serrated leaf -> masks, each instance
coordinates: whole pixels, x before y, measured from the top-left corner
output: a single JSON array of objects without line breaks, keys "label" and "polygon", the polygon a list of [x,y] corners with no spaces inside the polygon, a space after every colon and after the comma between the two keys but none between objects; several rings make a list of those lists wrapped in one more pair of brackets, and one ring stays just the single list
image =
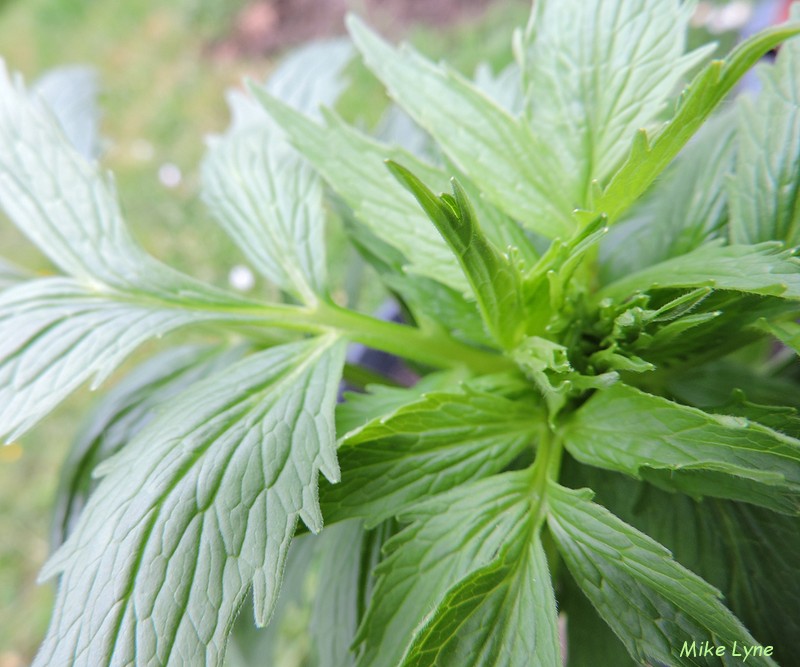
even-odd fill
[{"label": "serrated leaf", "polygon": [[677,359],[690,366],[711,359],[721,357],[763,338],[755,324],[763,318],[773,319],[782,318],[798,310],[795,303],[785,299],[726,291],[712,291],[702,304],[698,313],[685,315],[670,322],[659,324],[633,344],[633,349],[657,366],[672,364]]},{"label": "serrated leaf", "polygon": [[728,219],[728,198],[725,191],[725,179],[733,171],[736,147],[734,126],[728,112],[716,117],[701,129],[693,141],[686,147],[644,200],[633,209],[630,219],[620,223],[612,229],[601,251],[601,277],[604,282],[610,282],[670,258],[688,253],[704,243],[725,233]]},{"label": "serrated leaf", "polygon": [[464,175],[454,165],[447,163],[446,170],[454,173],[460,185],[466,193],[476,213],[481,226],[489,240],[502,252],[516,255],[518,260],[523,267],[532,267],[539,260],[539,254],[534,246],[530,233],[525,231],[520,225],[499,208],[486,199],[479,187]]},{"label": "serrated leaf", "polygon": [[746,504],[708,499],[698,503],[683,495],[665,492],[645,483],[628,480],[603,471],[581,467],[580,483],[589,483],[597,493],[597,500],[620,518],[669,548],[678,561],[724,592],[726,603],[761,643],[774,646],[774,658],[781,664],[791,664],[791,657],[800,647],[800,580],[791,574],[795,568],[793,555],[800,546],[800,520],[796,517],[788,517]]},{"label": "serrated leaf", "polygon": [[124,225],[112,183],[70,145],[54,117],[41,101],[27,94],[19,78],[12,80],[0,62],[0,204],[14,223],[62,269],[74,279],[40,279],[5,291],[0,299],[0,391],[4,397],[0,415],[0,436],[24,431],[91,375],[97,384],[132,350],[146,340],[192,322],[243,318],[238,308],[250,303],[198,282],[156,261],[135,244]]},{"label": "serrated leaf", "polygon": [[[780,240],[793,247],[800,243],[800,120],[800,43],[796,38],[784,44],[773,67],[764,66],[758,70],[763,88],[755,100],[744,96],[738,102],[738,127],[737,132],[739,147],[736,172],[730,179],[728,189],[731,202],[731,239],[737,243],[754,243],[770,240]],[[800,18],[796,5],[793,18]]]},{"label": "serrated leaf", "polygon": [[221,318],[220,313],[177,307],[158,301],[111,300],[70,279],[48,278],[23,283],[0,292],[0,435],[17,437],[49,412],[70,393],[89,379],[97,386],[125,357],[145,341],[191,323],[205,322]]},{"label": "serrated leaf", "polygon": [[[102,284],[119,288],[163,286],[178,281],[178,274],[152,259],[133,241],[124,224],[111,178],[102,174],[69,144],[56,120],[42,102],[28,95],[20,78],[12,79],[0,61],[0,165],[0,205],[19,229],[39,247],[64,272],[91,285]],[[180,280],[182,287],[198,287],[185,278]]]},{"label": "serrated leaf", "polygon": [[92,477],[93,470],[102,462],[118,452],[131,440],[180,392],[195,382],[231,364],[243,354],[243,348],[224,351],[216,347],[184,346],[169,349],[153,357],[136,368],[111,390],[93,410],[73,443],[61,473],[61,480],[56,498],[51,543],[54,548],[63,543],[73,528],[90,495],[96,487],[98,481]]},{"label": "serrated leaf", "polygon": [[203,198],[214,216],[256,269],[269,280],[307,305],[314,305],[326,292],[326,263],[322,182],[310,166],[289,146],[280,130],[265,123],[251,126],[213,140],[203,164]]},{"label": "serrated leaf", "polygon": [[629,155],[602,193],[593,203],[593,212],[606,214],[611,225],[643,194],[676,156],[746,72],[766,53],[784,41],[800,33],[800,23],[790,22],[765,30],[749,38],[736,47],[725,60],[714,60],[698,73],[683,93],[675,113],[671,120],[652,136],[642,129],[636,136]]},{"label": "serrated leaf", "polygon": [[522,278],[519,268],[508,255],[501,253],[484,235],[474,210],[463,187],[453,179],[453,196],[445,195],[438,197],[431,192],[424,183],[405,167],[390,161],[388,167],[392,173],[414,196],[454,253],[476,296],[478,307],[489,331],[504,348],[513,348],[519,340],[525,321],[525,311],[522,292]]},{"label": "serrated leaf", "polygon": [[458,338],[488,346],[493,344],[474,301],[468,299],[461,293],[439,281],[403,269],[407,263],[402,254],[378,238],[365,226],[353,218],[348,209],[342,213],[350,241],[370,265],[378,271],[384,284],[401,302],[409,311],[412,318],[422,329],[442,327]]},{"label": "serrated leaf", "polygon": [[348,21],[349,30],[367,65],[384,84],[395,101],[432,135],[444,152],[468,178],[478,184],[491,202],[529,229],[549,237],[567,236],[576,226],[570,214],[577,204],[563,186],[563,168],[555,155],[528,127],[499,106],[467,80],[443,66],[436,66],[407,47],[399,50],[390,46],[351,15]]},{"label": "serrated leaf", "polygon": [[583,463],[644,478],[666,488],[677,489],[695,496],[707,495],[751,502],[783,513],[800,513],[800,441],[744,418],[712,414],[645,393],[627,385],[619,383],[597,393],[579,409],[565,426],[563,436],[568,451]]},{"label": "serrated leaf", "polygon": [[403,667],[451,666],[500,667],[558,666],[562,664],[560,640],[555,600],[547,560],[540,538],[537,533],[510,546],[506,553],[488,565],[470,574],[453,587],[419,631],[402,663]]},{"label": "serrated leaf", "polygon": [[[291,543],[282,577],[281,591],[268,627],[258,627],[250,614],[239,614],[232,629],[226,652],[225,667],[248,667],[266,662],[271,665],[280,659],[281,638],[287,627],[292,625],[299,610],[304,610],[308,603],[309,593],[309,580],[314,569],[317,546],[313,536],[307,535],[295,536]],[[249,594],[242,607],[250,603],[252,596]]]},{"label": "serrated leaf", "polygon": [[[548,489],[548,525],[562,556],[575,580],[603,618],[620,638],[633,658],[640,663],[662,663],[676,666],[706,664],[733,666],[742,664],[741,657],[732,656],[735,641],[741,656],[743,646],[752,647],[758,643],[721,602],[719,591],[672,559],[666,548],[622,521],[600,506],[590,502],[591,493],[587,490],[575,491],[551,483]],[[704,642],[725,648],[724,655],[706,660],[703,654],[691,656],[692,645],[702,646]],[[748,664],[775,667],[776,663],[768,657],[755,655],[749,658]]]},{"label": "serrated leaf", "polygon": [[456,370],[429,373],[411,387],[394,387],[383,385],[367,385],[365,393],[346,392],[344,396],[344,402],[337,405],[336,416],[337,434],[341,437],[365,426],[369,423],[391,415],[405,406],[420,400],[426,393],[444,392],[466,379],[462,371]]},{"label": "serrated leaf", "polygon": [[713,241],[685,255],[670,259],[619,279],[603,288],[599,293],[598,298],[624,299],[636,293],[660,289],[708,287],[767,296],[777,296],[794,300],[800,299],[800,261],[796,258],[779,243],[767,242],[753,246],[743,245],[724,246]]},{"label": "serrated leaf", "polygon": [[712,46],[684,55],[687,30],[694,6],[677,0],[624,0],[613,3],[587,3],[580,0],[546,0],[535,3],[530,22],[518,52],[521,56],[527,115],[535,132],[547,140],[549,150],[561,156],[569,180],[561,186],[572,192],[580,206],[584,206],[593,180],[605,182],[625,156],[636,131],[653,123],[686,73],[708,56]]},{"label": "serrated leaf", "polygon": [[779,404],[766,405],[753,402],[749,400],[742,390],[733,390],[728,401],[721,405],[706,407],[706,411],[722,415],[731,415],[745,418],[757,422],[774,430],[788,435],[793,438],[800,438],[800,411],[795,408]]},{"label": "serrated leaf", "polygon": [[396,515],[412,504],[434,493],[440,493],[469,480],[500,472],[531,444],[542,423],[543,415],[533,399],[513,400],[503,397],[501,390],[488,392],[466,384],[460,393],[442,391],[429,393],[347,435],[339,447],[339,460],[344,472],[342,484],[323,486],[320,493],[326,517],[331,521],[362,516],[370,526]]},{"label": "serrated leaf", "polygon": [[357,639],[364,644],[358,667],[380,667],[399,664],[416,627],[452,586],[471,573],[494,560],[505,543],[525,527],[530,509],[529,477],[526,472],[507,473],[460,486],[430,499],[413,509],[404,519],[414,522],[388,542],[385,548],[385,557],[376,570],[378,578],[372,601]]},{"label": "serrated leaf", "polygon": [[257,624],[268,622],[279,590],[286,554],[299,516],[315,532],[323,526],[317,500],[318,471],[335,481],[339,474],[335,456],[333,412],[344,356],[344,344],[331,336],[275,347],[251,356],[186,391],[117,456],[106,461],[97,472],[105,476],[71,536],[47,564],[42,576],[62,575],[52,624],[34,664],[40,666],[66,663],[91,666],[134,662],[140,665],[222,664],[226,638],[248,590],[252,587]]},{"label": "serrated leaf", "polygon": [[253,87],[253,93],[272,118],[286,133],[292,144],[313,166],[354,211],[359,220],[379,238],[401,252],[409,262],[411,270],[439,281],[461,292],[467,290],[467,283],[455,259],[440,236],[409,193],[390,175],[384,163],[387,158],[410,160],[428,174],[431,169],[402,151],[383,145],[350,127],[332,114],[327,114],[327,125],[321,125],[302,115],[260,89]]}]

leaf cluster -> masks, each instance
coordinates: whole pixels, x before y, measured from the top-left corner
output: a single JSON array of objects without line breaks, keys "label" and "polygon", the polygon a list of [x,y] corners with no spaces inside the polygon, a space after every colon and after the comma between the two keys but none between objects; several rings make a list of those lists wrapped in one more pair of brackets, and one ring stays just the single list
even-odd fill
[{"label": "leaf cluster", "polygon": [[[90,130],[53,110],[64,107],[0,69],[0,207],[51,261],[58,275],[39,277],[0,260],[0,435],[18,438],[87,380],[96,388],[140,345],[181,328],[201,332],[212,344],[171,345],[115,384],[90,417],[67,463],[58,502],[53,553],[41,576],[60,578],[51,625],[34,665],[241,665],[278,658],[280,629],[311,587],[308,664],[324,667],[671,665],[737,665],[735,647],[757,648],[747,665],[791,665],[800,648],[796,558],[800,528],[800,405],[796,356],[800,348],[800,261],[796,256],[800,186],[800,47],[796,20],[757,34],[723,60],[708,62],[709,48],[684,53],[692,5],[674,0],[620,0],[614,3],[540,0],[514,39],[515,61],[497,76],[481,68],[473,80],[406,47],[393,47],[356,18],[348,20],[352,40],[311,46],[292,56],[270,79],[229,95],[233,120],[226,133],[210,138],[203,168],[203,199],[252,267],[281,292],[280,303],[234,294],[175,271],[144,252],[127,229],[111,178],[94,162]],[[327,224],[337,221],[404,315],[401,323],[380,320],[332,298],[342,291],[327,269]],[[395,101],[382,132],[405,139],[401,147],[347,124],[334,110],[354,48]],[[717,108],[762,55],[785,41],[775,65],[760,67],[763,91]],[[353,342],[405,360],[401,380],[371,368]],[[252,605],[258,632],[238,616]]]}]

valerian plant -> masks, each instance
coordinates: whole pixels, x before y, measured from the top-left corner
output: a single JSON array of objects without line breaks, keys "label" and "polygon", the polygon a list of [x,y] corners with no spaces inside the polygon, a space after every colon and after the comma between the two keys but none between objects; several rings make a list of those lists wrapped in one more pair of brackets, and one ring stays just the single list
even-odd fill
[{"label": "valerian plant", "polygon": [[[200,328],[220,344],[170,347],[117,383],[89,421],[67,465],[57,516],[57,547],[41,576],[60,579],[53,618],[34,665],[217,665],[248,653],[234,622],[254,609],[256,625],[276,624],[314,578],[310,664],[335,667],[453,666],[728,665],[794,665],[800,652],[800,417],[796,352],[800,345],[800,112],[800,24],[791,22],[760,33],[711,63],[708,49],[684,53],[691,4],[672,0],[539,0],[514,42],[516,61],[496,77],[481,69],[474,82],[406,47],[397,50],[353,17],[348,23],[354,47],[416,127],[412,150],[365,135],[330,109],[340,90],[337,75],[351,48],[340,44],[311,70],[296,60],[265,84],[231,96],[235,122],[224,135],[212,138],[203,168],[203,198],[252,266],[286,296],[280,304],[228,293],[175,271],[145,253],[125,228],[112,180],[74,148],[43,101],[3,71],[0,77],[0,201],[9,218],[50,258],[61,274],[39,278],[0,264],[0,432],[11,439],[25,432],[88,379],[96,387],[140,344],[180,328]],[[387,322],[336,304],[326,269],[325,222],[336,214],[346,220],[350,238],[406,312],[406,323]],[[401,357],[422,378],[413,386],[398,386],[377,374],[363,392],[339,396],[341,379],[366,375],[345,353],[351,341]],[[775,64],[760,67],[762,90],[717,110],[750,66],[784,41]],[[252,664],[273,664],[275,633],[266,629]]]}]

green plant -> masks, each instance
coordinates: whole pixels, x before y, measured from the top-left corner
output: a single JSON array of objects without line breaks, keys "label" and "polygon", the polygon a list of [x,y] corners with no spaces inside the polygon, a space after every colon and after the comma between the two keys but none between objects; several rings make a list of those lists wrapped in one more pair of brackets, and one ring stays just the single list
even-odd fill
[{"label": "green plant", "polygon": [[[0,202],[9,216],[60,269],[64,277],[33,278],[0,264],[0,432],[16,438],[89,378],[96,387],[141,343],[186,326],[220,342],[169,348],[135,370],[111,391],[75,445],[58,507],[57,548],[42,576],[61,575],[53,621],[35,665],[221,664],[238,612],[250,596],[258,625],[279,624],[315,577],[309,661],[321,665],[560,665],[563,657],[557,610],[564,612],[569,665],[667,664],[796,665],[800,596],[796,574],[800,473],[796,351],[800,337],[800,263],[797,258],[800,44],[787,42],[756,100],[744,98],[695,134],[759,56],[800,31],[796,22],[768,30],[701,69],[676,103],[669,122],[658,121],[682,78],[705,59],[709,51],[682,53],[691,6],[674,0],[536,2],[529,27],[515,36],[517,62],[495,78],[483,71],[477,84],[406,49],[395,50],[353,18],[350,33],[368,65],[403,109],[436,143],[404,124],[425,158],[368,137],[317,105],[335,101],[343,53],[324,59],[313,86],[280,77],[232,98],[234,124],[212,142],[204,167],[205,201],[253,265],[286,296],[282,304],[233,295],[178,273],[145,254],[126,232],[111,181],[71,148],[49,111],[2,71],[0,83]],[[324,218],[335,215],[406,311],[410,325],[382,321],[334,303],[326,270]],[[423,377],[414,387],[402,387],[345,359],[348,340],[401,356]],[[262,661],[277,635],[244,627],[234,631],[233,659]],[[341,376],[366,390],[336,405]],[[324,181],[335,195],[326,209]]]}]

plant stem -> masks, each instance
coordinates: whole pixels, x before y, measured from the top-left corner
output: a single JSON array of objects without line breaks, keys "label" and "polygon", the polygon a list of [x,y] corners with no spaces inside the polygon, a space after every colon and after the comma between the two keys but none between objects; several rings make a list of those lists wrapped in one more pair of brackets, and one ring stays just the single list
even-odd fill
[{"label": "plant stem", "polygon": [[532,493],[534,497],[533,509],[535,514],[534,524],[538,526],[544,521],[547,506],[546,501],[547,487],[550,481],[557,481],[563,456],[564,447],[559,437],[548,427],[543,427],[537,448],[535,461],[532,467]]},{"label": "plant stem", "polygon": [[282,304],[247,305],[232,307],[204,304],[200,307],[224,313],[227,317],[252,324],[257,324],[315,334],[335,332],[354,342],[426,365],[438,368],[465,366],[478,373],[494,373],[516,369],[516,365],[500,353],[474,347],[462,342],[443,332],[422,330],[418,328],[381,320],[322,301],[313,308]]}]

